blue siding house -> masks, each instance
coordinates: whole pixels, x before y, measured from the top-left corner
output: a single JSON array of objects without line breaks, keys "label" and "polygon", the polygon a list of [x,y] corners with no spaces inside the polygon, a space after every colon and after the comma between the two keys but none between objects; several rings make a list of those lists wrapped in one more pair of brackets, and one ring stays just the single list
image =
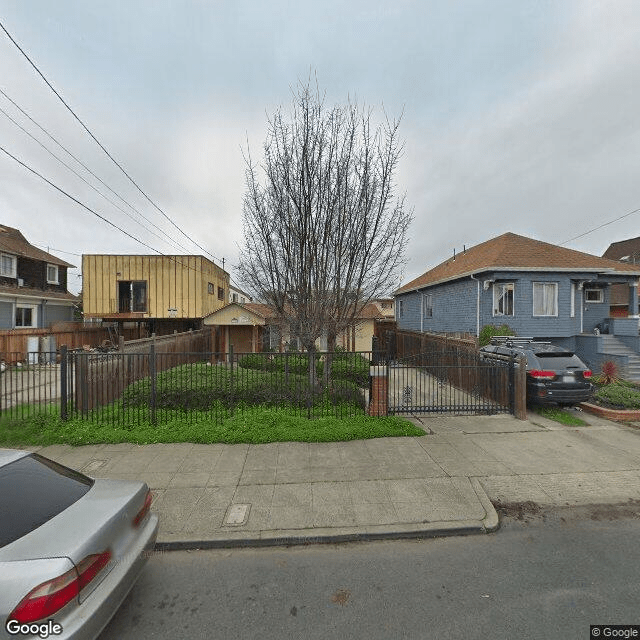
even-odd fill
[{"label": "blue siding house", "polygon": [[[511,233],[506,233],[453,256],[394,292],[397,324],[400,329],[436,333],[465,332],[478,336],[482,327],[488,324],[509,326],[519,335],[548,340],[576,351],[597,371],[603,360],[615,359],[633,377],[640,376],[640,341],[638,329],[638,282],[640,266],[603,258],[561,247]],[[627,295],[628,317],[609,318],[611,289],[613,284],[624,285]]]}]

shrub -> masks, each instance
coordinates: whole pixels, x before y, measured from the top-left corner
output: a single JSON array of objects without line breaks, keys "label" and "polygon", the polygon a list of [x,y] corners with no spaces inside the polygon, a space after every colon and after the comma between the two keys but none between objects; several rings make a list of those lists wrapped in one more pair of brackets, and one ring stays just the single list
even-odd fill
[{"label": "shrub", "polygon": [[597,383],[603,385],[608,385],[618,381],[619,379],[619,373],[618,368],[615,362],[611,361],[606,361],[602,364],[600,376],[598,376]]},{"label": "shrub", "polygon": [[619,381],[605,385],[596,391],[594,398],[597,402],[617,408],[626,409],[636,409],[640,408],[640,389],[634,385],[624,381]]},{"label": "shrub", "polygon": [[479,337],[479,346],[481,347],[489,344],[493,336],[505,335],[514,336],[517,334],[507,325],[503,324],[499,326],[489,324],[482,327]]},{"label": "shrub", "polygon": [[[164,409],[195,410],[207,410],[219,403],[228,408],[240,404],[250,405],[302,407],[316,406],[327,401],[336,404],[347,402],[364,408],[364,400],[358,384],[348,378],[334,382],[328,390],[311,389],[306,370],[303,375],[292,373],[287,376],[277,368],[271,371],[253,369],[235,370],[223,366],[215,367],[198,364],[178,367],[161,373],[156,377],[156,407]],[[123,394],[123,407],[144,407],[149,405],[151,389],[150,378],[145,378],[130,385]],[[252,359],[247,363],[263,366],[266,360],[259,361]],[[305,362],[298,362],[298,366],[302,366]]]}]

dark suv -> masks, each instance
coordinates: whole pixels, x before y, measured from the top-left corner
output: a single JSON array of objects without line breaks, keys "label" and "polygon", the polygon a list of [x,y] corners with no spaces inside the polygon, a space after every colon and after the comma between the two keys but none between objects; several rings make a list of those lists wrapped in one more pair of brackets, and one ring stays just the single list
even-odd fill
[{"label": "dark suv", "polygon": [[592,374],[591,370],[572,352],[547,342],[542,342],[527,338],[497,336],[492,339],[491,344],[480,349],[481,355],[488,358],[526,357],[527,399],[528,403],[545,405],[549,404],[572,405],[588,400],[593,393],[593,386],[590,381]]}]

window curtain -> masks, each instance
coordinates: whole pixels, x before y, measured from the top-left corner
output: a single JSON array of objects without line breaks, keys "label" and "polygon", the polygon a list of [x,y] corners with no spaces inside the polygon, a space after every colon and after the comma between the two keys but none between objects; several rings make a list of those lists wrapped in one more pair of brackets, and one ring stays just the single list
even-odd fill
[{"label": "window curtain", "polygon": [[534,315],[541,316],[552,316],[557,315],[557,307],[556,303],[557,283],[534,283],[533,287],[534,297]]}]

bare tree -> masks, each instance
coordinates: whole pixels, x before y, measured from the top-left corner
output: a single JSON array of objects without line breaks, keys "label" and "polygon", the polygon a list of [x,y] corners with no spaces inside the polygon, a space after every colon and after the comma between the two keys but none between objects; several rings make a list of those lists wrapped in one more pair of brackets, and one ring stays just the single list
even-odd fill
[{"label": "bare tree", "polygon": [[[371,111],[352,103],[326,108],[322,96],[308,84],[300,86],[294,95],[293,108],[288,117],[280,107],[268,121],[268,132],[264,147],[264,162],[258,166],[246,152],[246,192],[243,211],[244,241],[239,267],[240,279],[247,288],[272,307],[283,324],[289,325],[307,352],[313,356],[317,339],[326,334],[329,351],[333,351],[339,334],[354,324],[364,306],[374,298],[385,295],[399,280],[408,228],[413,217],[405,208],[404,196],[396,197],[394,175],[402,150],[398,137],[399,120],[386,121],[374,129],[371,125]],[[324,373],[329,376],[330,362]]]}]

